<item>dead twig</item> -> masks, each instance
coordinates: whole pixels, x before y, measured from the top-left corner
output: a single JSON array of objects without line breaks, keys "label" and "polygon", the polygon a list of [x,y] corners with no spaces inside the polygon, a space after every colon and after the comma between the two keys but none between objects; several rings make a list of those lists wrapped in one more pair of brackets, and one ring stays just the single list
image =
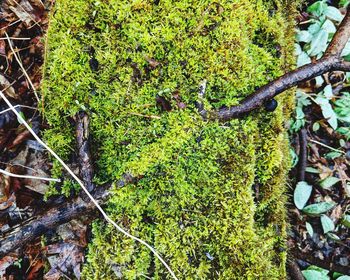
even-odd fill
[{"label": "dead twig", "polygon": [[[344,61],[341,57],[341,53],[350,37],[350,10],[349,8],[344,18],[322,58],[316,61],[296,69],[280,77],[266,85],[260,88],[254,93],[247,97],[238,105],[227,108],[223,108],[213,112],[209,112],[210,119],[216,119],[224,121],[239,117],[248,113],[255,109],[260,107],[267,101],[273,98],[277,95],[298,84],[309,80],[330,71],[350,71],[350,62]],[[207,113],[204,109],[200,114],[204,117]]]},{"label": "dead twig", "polygon": [[305,171],[307,163],[307,130],[304,128],[302,128],[299,133],[300,150],[299,154],[298,173],[298,181],[305,181]]},{"label": "dead twig", "polygon": [[77,141],[78,151],[80,170],[80,174],[81,178],[89,192],[91,192],[96,188],[92,182],[93,178],[93,166],[91,160],[90,148],[89,141],[89,117],[85,112],[81,112],[76,115],[76,137]]}]

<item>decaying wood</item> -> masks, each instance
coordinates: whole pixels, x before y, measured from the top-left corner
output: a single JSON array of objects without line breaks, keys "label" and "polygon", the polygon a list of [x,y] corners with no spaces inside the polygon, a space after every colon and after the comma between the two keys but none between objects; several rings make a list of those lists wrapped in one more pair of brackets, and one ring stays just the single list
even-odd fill
[{"label": "decaying wood", "polygon": [[79,160],[80,173],[80,177],[89,192],[93,192],[95,188],[94,184],[92,183],[93,177],[93,166],[91,161],[91,157],[89,145],[89,117],[87,113],[83,112],[79,112],[76,116],[76,135],[78,152]]},{"label": "decaying wood", "polygon": [[307,162],[307,130],[304,128],[302,128],[299,133],[300,152],[299,153],[298,172],[298,181],[305,181],[305,173]]},{"label": "decaying wood", "polygon": [[298,265],[295,260],[289,260],[287,263],[287,268],[288,274],[291,280],[304,280],[303,274],[302,273]]},{"label": "decaying wood", "polygon": [[[71,220],[82,216],[86,217],[98,214],[95,205],[91,202],[85,202],[79,197],[74,199],[67,201],[62,204],[51,209],[14,227],[12,227],[7,231],[1,233],[0,246],[0,259],[20,247],[24,247],[37,238],[49,230],[57,228],[60,225],[70,221]],[[97,191],[95,192],[94,197],[101,205],[107,200],[109,194],[108,189],[108,185],[104,187],[99,187]]]},{"label": "decaying wood", "polygon": [[[262,106],[267,101],[273,98],[277,95],[298,84],[309,80],[325,73],[338,70],[341,71],[350,71],[350,62],[344,61],[341,57],[341,53],[350,37],[350,10],[349,8],[343,20],[334,36],[323,57],[318,60],[287,73],[266,85],[260,88],[254,93],[250,95],[246,98],[238,105],[227,108],[223,108],[213,112],[209,112],[209,118],[225,121],[242,116]],[[200,115],[206,116],[208,112],[202,110]]]}]

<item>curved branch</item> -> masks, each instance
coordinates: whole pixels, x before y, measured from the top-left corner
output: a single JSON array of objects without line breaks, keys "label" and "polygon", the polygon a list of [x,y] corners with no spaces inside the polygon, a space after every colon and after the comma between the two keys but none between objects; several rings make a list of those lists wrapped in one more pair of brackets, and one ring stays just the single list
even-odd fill
[{"label": "curved branch", "polygon": [[334,35],[331,42],[326,50],[324,57],[334,56],[339,57],[340,57],[342,52],[350,37],[350,9],[348,9],[346,14],[344,18],[338,28],[336,33]]},{"label": "curved branch", "polygon": [[334,70],[338,70],[336,68],[344,65],[335,57],[325,57],[313,63],[308,64],[292,71],[282,76],[257,90],[256,92],[250,95],[245,99],[239,105],[221,109],[215,112],[210,113],[210,118],[222,120],[224,121],[232,119],[248,113],[253,110],[263,105],[265,101],[270,99],[290,88],[297,85],[299,83],[304,82],[327,72]]},{"label": "curved branch", "polygon": [[[350,37],[350,10],[348,10],[345,16],[326,51],[323,57],[315,62],[305,65],[290,72],[280,77],[259,89],[254,93],[245,98],[239,105],[221,109],[209,113],[209,118],[225,121],[242,116],[257,108],[262,106],[265,102],[288,89],[300,83],[311,79],[328,72],[337,70],[342,71],[350,71],[350,63],[343,60],[340,57],[343,50]],[[204,110],[201,113],[202,117],[208,113]]]}]

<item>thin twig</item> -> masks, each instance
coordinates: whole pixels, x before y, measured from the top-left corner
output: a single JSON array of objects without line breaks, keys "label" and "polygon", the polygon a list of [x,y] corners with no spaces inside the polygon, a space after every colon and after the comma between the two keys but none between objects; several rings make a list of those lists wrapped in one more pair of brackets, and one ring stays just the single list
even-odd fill
[{"label": "thin twig", "polygon": [[6,31],[5,34],[5,35],[8,41],[10,47],[14,55],[17,62],[21,68],[26,77],[28,82],[33,90],[35,96],[38,102],[40,102],[40,100],[37,93],[35,88],[33,84],[21,62],[15,51],[12,46],[12,43]]},{"label": "thin twig", "polygon": [[[31,40],[31,38],[21,38],[13,37],[9,37],[9,39],[14,40]],[[7,40],[7,38],[5,37],[0,37],[0,40]]]},{"label": "thin twig", "polygon": [[44,142],[41,139],[32,129],[29,125],[16,110],[11,103],[6,97],[0,89],[0,95],[3,99],[16,115],[20,121],[21,121],[36,140],[46,149],[51,153],[54,157],[64,168],[74,179],[80,186],[95,206],[100,212],[106,221],[113,225],[116,229],[128,237],[142,244],[152,251],[153,253],[165,267],[174,279],[178,280],[175,274],[168,265],[165,261],[157,252],[154,248],[140,238],[134,236],[126,231],[122,228],[115,222],[111,219],[94,198],[81,181],[75,174],[57,154]]},{"label": "thin twig", "polygon": [[331,147],[323,143],[313,139],[310,139],[310,142],[312,142],[316,144],[320,145],[333,151],[338,152],[343,154],[347,154],[344,151]]},{"label": "thin twig", "polygon": [[15,174],[2,169],[0,169],[0,173],[3,174],[7,176],[18,178],[29,179],[39,180],[48,181],[57,182],[61,182],[61,180],[59,179],[51,178],[41,177],[26,175]]},{"label": "thin twig", "polygon": [[153,119],[161,119],[161,117],[153,115],[146,115],[134,112],[129,112],[128,114],[141,117]]},{"label": "thin twig", "polygon": [[[37,108],[29,106],[23,105],[16,105],[12,107],[16,108],[20,108],[18,107],[22,108],[26,108],[34,110],[37,110]],[[13,109],[9,108],[7,109],[6,109],[2,111],[0,111],[0,115],[9,111],[13,111],[11,110]]]}]

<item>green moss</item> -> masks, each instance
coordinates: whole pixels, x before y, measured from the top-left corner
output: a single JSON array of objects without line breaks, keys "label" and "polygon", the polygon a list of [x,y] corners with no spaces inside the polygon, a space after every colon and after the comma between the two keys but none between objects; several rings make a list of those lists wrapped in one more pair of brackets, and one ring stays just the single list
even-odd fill
[{"label": "green moss", "polygon": [[[289,166],[288,147],[284,127],[285,116],[289,114],[292,98],[288,95],[279,98],[280,107],[273,113],[267,113],[262,110],[240,120],[233,120],[227,123],[205,122],[199,116],[195,107],[200,82],[207,80],[206,101],[207,109],[236,104],[257,87],[280,75],[293,64],[292,6],[288,1],[201,1],[177,1],[163,0],[157,5],[152,1],[127,1],[57,0],[51,17],[42,91],[44,98],[44,114],[51,127],[45,134],[45,140],[67,160],[74,149],[74,131],[70,119],[80,110],[85,109],[91,116],[92,155],[96,163],[96,182],[116,182],[127,172],[138,178],[137,183],[114,189],[107,207],[111,217],[131,233],[152,244],[166,260],[180,279],[285,279],[285,255],[283,251],[286,225],[284,207],[286,174]],[[123,236],[101,220],[93,225],[93,238],[84,268],[84,279],[116,279],[119,270],[123,279],[140,279],[145,275],[154,279],[167,279],[168,275],[161,263],[144,247]],[[157,95],[167,100],[172,107],[170,111],[163,110],[156,101]],[[95,72],[90,69],[89,62],[91,54],[99,61],[99,69]],[[187,108],[179,107],[180,98]],[[60,171],[55,164],[55,173]]]}]

